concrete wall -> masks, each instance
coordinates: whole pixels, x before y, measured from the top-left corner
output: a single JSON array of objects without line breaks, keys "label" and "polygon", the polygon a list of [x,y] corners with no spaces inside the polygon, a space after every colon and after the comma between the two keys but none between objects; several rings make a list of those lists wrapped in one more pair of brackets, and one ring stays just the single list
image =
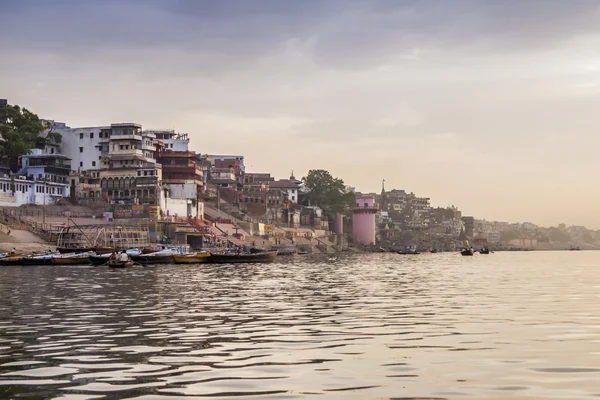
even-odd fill
[{"label": "concrete wall", "polygon": [[189,181],[183,184],[169,184],[170,190],[170,197],[178,199],[197,199],[197,186],[193,181]]}]

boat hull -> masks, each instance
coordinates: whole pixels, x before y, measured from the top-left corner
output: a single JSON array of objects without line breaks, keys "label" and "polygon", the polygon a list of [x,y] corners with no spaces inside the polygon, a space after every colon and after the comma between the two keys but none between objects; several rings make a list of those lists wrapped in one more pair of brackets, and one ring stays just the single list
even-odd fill
[{"label": "boat hull", "polygon": [[27,266],[44,265],[52,265],[52,258],[24,258],[23,261],[23,265]]},{"label": "boat hull", "polygon": [[95,265],[101,265],[105,264],[109,262],[109,257],[106,257],[95,255],[89,257],[90,262]]},{"label": "boat hull", "polygon": [[462,250],[461,253],[462,256],[473,256],[474,252],[471,250]]},{"label": "boat hull", "polygon": [[89,257],[72,257],[74,258],[66,257],[57,257],[52,259],[52,264],[57,265],[89,265],[90,263]]},{"label": "boat hull", "polygon": [[61,247],[57,247],[57,251],[62,254],[81,253],[93,251],[93,248],[71,248]]},{"label": "boat hull", "polygon": [[211,254],[207,252],[198,253],[189,255],[173,255],[173,259],[176,264],[190,264],[205,263],[209,261]]},{"label": "boat hull", "polygon": [[404,255],[416,255],[420,254],[420,252],[412,251],[398,251],[397,254]]},{"label": "boat hull", "polygon": [[142,254],[142,255],[131,256],[131,259],[136,262],[143,265],[166,264],[173,264],[174,262],[173,255],[169,254],[170,255],[146,255]]},{"label": "boat hull", "polygon": [[267,252],[263,253],[243,254],[216,254],[212,253],[208,262],[213,263],[227,264],[228,263],[269,263],[274,261],[277,254],[277,252]]},{"label": "boat hull", "polygon": [[135,264],[134,263],[133,261],[128,261],[126,262],[109,262],[108,265],[109,268],[126,268],[131,267]]},{"label": "boat hull", "polygon": [[0,259],[0,265],[23,265],[23,257],[15,256],[11,256]]}]

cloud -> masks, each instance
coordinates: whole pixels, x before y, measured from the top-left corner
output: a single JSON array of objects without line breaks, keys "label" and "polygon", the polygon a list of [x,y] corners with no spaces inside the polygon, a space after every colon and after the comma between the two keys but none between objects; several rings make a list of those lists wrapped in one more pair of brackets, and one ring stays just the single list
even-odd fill
[{"label": "cloud", "polygon": [[[584,176],[599,166],[594,152],[600,145],[593,116],[600,105],[597,49],[600,44],[599,7],[597,0],[465,0],[443,1],[352,0],[294,1],[272,0],[113,0],[96,1],[60,0],[0,0],[1,96],[53,119],[62,120],[73,126],[101,125],[118,121],[135,121],[147,127],[167,127],[191,133],[196,151],[245,153],[250,166],[285,177],[292,168],[300,173],[314,167],[326,168],[361,190],[377,190],[383,174],[389,184],[435,197],[437,204],[456,203],[479,215],[510,217],[529,213],[549,222],[568,196],[591,195],[589,203],[600,201],[600,194],[590,193]],[[494,181],[484,189],[466,183],[462,176]],[[548,188],[561,185],[569,190],[548,197]],[[519,215],[508,199],[516,197],[525,209]],[[546,217],[535,202],[546,204]]]}]

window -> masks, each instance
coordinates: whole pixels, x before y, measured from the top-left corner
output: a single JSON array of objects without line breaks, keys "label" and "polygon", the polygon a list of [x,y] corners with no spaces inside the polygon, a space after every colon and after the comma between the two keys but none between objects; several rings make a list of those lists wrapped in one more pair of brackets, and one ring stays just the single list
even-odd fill
[{"label": "window", "polygon": [[92,161],[92,166],[96,166],[96,161]]},{"label": "window", "polygon": [[83,153],[83,149],[85,149],[83,147],[79,147],[80,154],[81,153]]},{"label": "window", "polygon": [[292,196],[291,199],[293,201],[295,201],[295,196]]},{"label": "window", "polygon": [[90,138],[93,139],[94,137],[94,132],[90,132]]},{"label": "window", "polygon": [[80,134],[80,139],[83,139],[84,135],[84,134],[82,131]]},{"label": "window", "polygon": [[80,167],[83,167],[83,162],[80,162]]}]

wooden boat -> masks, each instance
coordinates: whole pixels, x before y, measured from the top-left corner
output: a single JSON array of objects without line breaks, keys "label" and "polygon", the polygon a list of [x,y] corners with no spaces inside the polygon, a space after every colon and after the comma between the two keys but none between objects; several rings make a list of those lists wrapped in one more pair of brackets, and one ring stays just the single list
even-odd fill
[{"label": "wooden boat", "polygon": [[479,250],[480,255],[481,254],[490,254],[490,249],[485,247],[484,247]]},{"label": "wooden boat", "polygon": [[296,253],[296,251],[291,249],[285,248],[277,250],[277,255],[280,256],[288,256],[292,255]]},{"label": "wooden boat", "polygon": [[1,266],[10,265],[23,265],[23,261],[24,257],[20,256],[16,256],[12,255],[14,256],[9,256],[1,258],[0,259],[0,264]]},{"label": "wooden boat", "polygon": [[89,247],[59,247],[61,246],[57,247],[57,251],[61,254],[70,254],[75,253],[88,252],[93,251],[93,248]]},{"label": "wooden boat", "polygon": [[202,251],[197,253],[187,254],[175,254],[172,256],[175,264],[190,264],[203,263],[208,262],[211,255],[211,253],[207,251]]},{"label": "wooden boat", "polygon": [[470,249],[462,249],[461,251],[461,255],[464,256],[473,256],[474,252],[473,249],[469,248]]},{"label": "wooden boat", "polygon": [[41,255],[37,255],[26,257],[23,258],[23,265],[27,266],[40,265],[51,265],[52,263],[52,259],[58,255],[56,254],[45,254]]},{"label": "wooden boat", "polygon": [[174,263],[173,254],[172,252],[157,252],[153,253],[136,255],[130,256],[133,261],[143,265],[166,264],[170,264]]},{"label": "wooden boat", "polygon": [[135,263],[131,260],[127,260],[129,261],[109,261],[108,263],[108,267],[111,268],[121,268],[132,267],[134,264]]},{"label": "wooden boat", "polygon": [[273,262],[277,254],[277,251],[268,251],[270,252],[252,253],[211,253],[211,255],[208,262],[213,263],[268,263]]},{"label": "wooden boat", "polygon": [[415,249],[410,249],[409,247],[409,249],[397,251],[397,254],[404,255],[417,255],[421,253]]},{"label": "wooden boat", "polygon": [[90,261],[89,257],[93,254],[86,251],[86,253],[82,253],[71,255],[72,254],[56,256],[52,258],[52,264],[57,265],[89,265]]}]

